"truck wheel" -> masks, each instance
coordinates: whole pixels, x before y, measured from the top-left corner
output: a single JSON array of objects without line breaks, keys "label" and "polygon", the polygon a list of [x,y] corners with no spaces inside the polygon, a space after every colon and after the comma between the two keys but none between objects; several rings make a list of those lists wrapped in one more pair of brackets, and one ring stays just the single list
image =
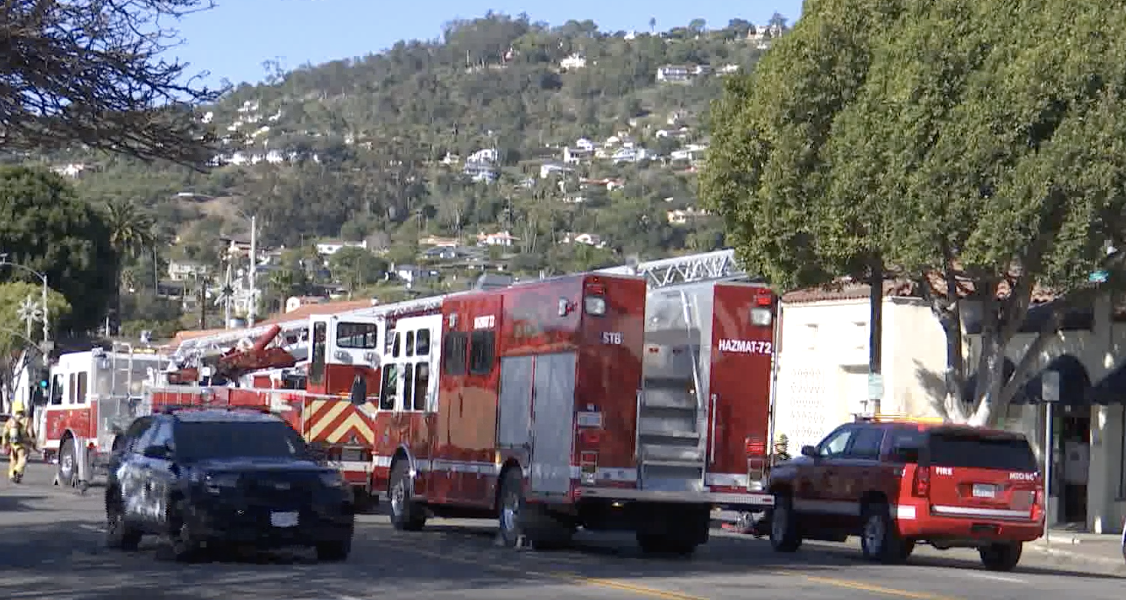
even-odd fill
[{"label": "truck wheel", "polygon": [[63,444],[59,454],[58,460],[57,475],[60,486],[75,486],[77,478],[77,461],[73,438],[69,438]]},{"label": "truck wheel", "polygon": [[863,511],[862,521],[863,525],[861,540],[862,553],[866,559],[886,563],[898,563],[906,560],[907,556],[913,548],[913,542],[909,549],[904,539],[900,536],[890,515],[890,508],[884,503],[868,504]]},{"label": "truck wheel", "polygon": [[505,547],[513,548],[519,543],[519,539],[523,532],[522,514],[525,508],[522,477],[519,468],[511,468],[506,472],[501,484],[498,506],[498,519],[500,540]]},{"label": "truck wheel", "polygon": [[400,460],[395,464],[390,477],[390,487],[389,492],[391,512],[391,522],[395,529],[406,531],[419,531],[425,526],[426,518],[422,508],[416,503],[411,500],[413,493],[413,485],[409,473],[409,463],[405,460]]},{"label": "truck wheel", "polygon": [[981,560],[986,569],[993,571],[1012,571],[1018,563],[1022,554],[1023,545],[1020,541],[1010,543],[999,543],[984,547],[979,549]]},{"label": "truck wheel", "polygon": [[770,527],[770,540],[772,548],[777,552],[783,552],[787,553],[794,552],[800,548],[802,540],[793,508],[792,498],[788,495],[782,494],[775,494],[773,508],[771,512]]},{"label": "truck wheel", "polygon": [[188,516],[189,508],[184,500],[179,500],[174,505],[169,523],[170,527],[169,537],[170,547],[174,560],[181,562],[191,562],[199,558],[201,550],[201,544],[192,526],[191,520]]},{"label": "truck wheel", "polygon": [[126,551],[135,551],[139,546],[142,536],[140,531],[128,525],[125,520],[123,501],[116,490],[110,490],[106,496],[106,514],[107,518],[106,541],[109,548],[118,549]]}]

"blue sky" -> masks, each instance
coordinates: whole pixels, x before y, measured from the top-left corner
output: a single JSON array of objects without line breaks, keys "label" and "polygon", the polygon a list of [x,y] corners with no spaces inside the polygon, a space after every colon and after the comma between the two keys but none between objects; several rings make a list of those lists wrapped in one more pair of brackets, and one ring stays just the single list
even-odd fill
[{"label": "blue sky", "polygon": [[571,19],[592,19],[604,30],[647,30],[650,17],[656,18],[658,30],[686,24],[694,18],[704,18],[710,27],[722,27],[732,18],[742,18],[757,24],[765,23],[775,11],[794,21],[800,14],[801,0],[762,0],[738,2],[727,0],[649,0],[645,2],[595,0],[525,3],[508,0],[481,2],[474,0],[247,0],[217,0],[217,9],[187,16],[177,26],[187,43],[168,52],[191,64],[190,72],[210,71],[207,83],[215,85],[224,77],[236,83],[243,81],[257,82],[264,77],[263,61],[277,58],[287,70],[307,62],[318,63],[381,51],[401,39],[429,39],[439,37],[443,23],[456,18],[470,18],[484,15],[489,10],[515,15],[526,11],[531,19],[557,25]]}]

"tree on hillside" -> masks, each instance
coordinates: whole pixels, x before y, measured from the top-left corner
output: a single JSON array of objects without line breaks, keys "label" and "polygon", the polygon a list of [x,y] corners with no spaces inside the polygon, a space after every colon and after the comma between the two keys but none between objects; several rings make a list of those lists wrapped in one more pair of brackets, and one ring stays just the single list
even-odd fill
[{"label": "tree on hillside", "polygon": [[[46,274],[51,288],[60,292],[75,310],[60,323],[61,329],[82,332],[91,330],[101,322],[114,294],[117,254],[110,241],[110,230],[102,213],[76,197],[70,186],[59,176],[47,171],[20,167],[0,167],[0,252],[7,252],[9,260]],[[0,282],[19,280],[28,281],[29,275],[17,270],[0,269]]]},{"label": "tree on hillside", "polygon": [[116,264],[113,325],[115,331],[119,328],[122,318],[121,291],[125,284],[125,259],[138,259],[145,251],[153,248],[156,239],[153,219],[132,202],[121,198],[116,198],[106,203],[106,223],[109,228],[110,243],[115,250],[119,259]]},{"label": "tree on hillside", "polygon": [[362,287],[375,283],[384,277],[388,266],[386,261],[364,248],[351,246],[346,246],[331,255],[328,261],[330,271],[334,280],[346,286],[350,294]]},{"label": "tree on hillside", "polygon": [[[713,139],[700,193],[725,219],[745,265],[783,286],[825,284],[836,275],[855,274],[870,256],[879,255],[898,276],[914,280],[948,333],[947,399],[936,399],[936,407],[951,420],[993,425],[1043,359],[1043,350],[1068,309],[1090,302],[1099,290],[1086,282],[1091,270],[1120,268],[1121,254],[1105,255],[1105,243],[1119,245],[1126,213],[1126,84],[1120,69],[1126,54],[1126,10],[1089,1],[1057,0],[1015,6],[1001,0],[914,2],[906,0],[826,0],[810,4],[791,34],[776,42],[752,76],[732,80],[712,110]],[[1012,373],[1005,371],[1003,351],[1025,322],[1036,285],[1053,289],[1059,299],[1049,307],[1052,316]],[[976,387],[967,390],[959,297],[981,303],[983,330]]]},{"label": "tree on hillside", "polygon": [[195,85],[195,80],[186,78],[186,64],[161,56],[176,40],[178,33],[165,27],[168,20],[211,7],[211,0],[17,0],[4,3],[4,15],[0,25],[0,47],[4,47],[0,68],[0,148],[7,150],[31,150],[65,148],[78,144],[147,159],[163,159],[199,168],[211,158],[213,137],[194,117],[192,105],[217,99],[218,93]]},{"label": "tree on hillside", "polygon": [[[31,336],[27,335],[25,324],[19,317],[19,305],[29,298],[35,302],[40,302],[42,290],[39,283],[18,282],[0,283],[0,412],[6,412],[14,393],[18,375],[26,367],[31,364],[34,357],[39,356],[36,344],[41,341],[38,325],[32,327]],[[70,314],[71,309],[70,305],[63,296],[51,289],[47,298],[49,323],[52,330],[57,330],[58,325]]]}]

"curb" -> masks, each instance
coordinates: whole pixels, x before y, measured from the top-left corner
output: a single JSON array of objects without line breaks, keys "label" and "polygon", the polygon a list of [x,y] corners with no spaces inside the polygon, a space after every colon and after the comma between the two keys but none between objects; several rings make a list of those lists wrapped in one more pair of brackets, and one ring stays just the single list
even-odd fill
[{"label": "curb", "polygon": [[1094,555],[1073,550],[1063,549],[1054,545],[1050,546],[1040,543],[1036,544],[1031,544],[1025,547],[1035,550],[1038,553],[1057,557],[1079,562],[1095,563],[1122,568],[1126,568],[1126,561],[1118,557],[1111,557]]}]

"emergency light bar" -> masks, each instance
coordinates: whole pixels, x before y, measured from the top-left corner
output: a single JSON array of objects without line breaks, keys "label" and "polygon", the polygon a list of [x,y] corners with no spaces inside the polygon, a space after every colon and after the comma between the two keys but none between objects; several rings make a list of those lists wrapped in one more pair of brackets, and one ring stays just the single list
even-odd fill
[{"label": "emergency light bar", "polygon": [[862,416],[857,420],[862,421],[884,423],[907,423],[930,424],[942,424],[946,422],[942,417],[912,417],[903,415],[887,414],[880,414],[872,416]]}]

